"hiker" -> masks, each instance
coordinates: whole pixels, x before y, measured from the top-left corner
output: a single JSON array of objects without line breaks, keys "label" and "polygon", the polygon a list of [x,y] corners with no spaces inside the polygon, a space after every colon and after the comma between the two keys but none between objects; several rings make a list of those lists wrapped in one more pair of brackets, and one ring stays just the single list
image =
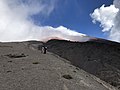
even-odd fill
[{"label": "hiker", "polygon": [[43,46],[42,47],[41,53],[46,54],[47,50],[47,47]]}]

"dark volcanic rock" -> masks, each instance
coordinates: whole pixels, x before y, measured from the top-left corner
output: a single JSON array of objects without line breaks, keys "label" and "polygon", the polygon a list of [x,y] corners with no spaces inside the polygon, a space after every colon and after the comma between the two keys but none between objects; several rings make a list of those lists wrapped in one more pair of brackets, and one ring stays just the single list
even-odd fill
[{"label": "dark volcanic rock", "polygon": [[90,73],[95,75],[105,81],[109,83],[114,86],[119,87],[120,87],[120,43],[116,43],[116,42],[109,41],[102,39],[96,39],[98,40],[93,40],[85,42],[73,42],[61,40],[51,40],[46,43],[47,47],[48,47],[48,51],[52,52],[68,60],[74,65]]},{"label": "dark volcanic rock", "polygon": [[[47,54],[42,54],[40,50],[36,50],[40,48],[37,47],[43,44],[41,42],[31,41],[29,42],[22,42],[16,43],[18,42],[12,43],[0,43],[0,90],[117,90],[117,89],[107,83],[92,75],[72,65],[66,60],[63,58],[59,57],[59,56],[49,52],[45,53]],[[74,72],[72,71],[76,71],[76,73]]]},{"label": "dark volcanic rock", "polygon": [[28,56],[23,53],[19,54],[10,54],[4,55],[10,58],[20,58]]}]

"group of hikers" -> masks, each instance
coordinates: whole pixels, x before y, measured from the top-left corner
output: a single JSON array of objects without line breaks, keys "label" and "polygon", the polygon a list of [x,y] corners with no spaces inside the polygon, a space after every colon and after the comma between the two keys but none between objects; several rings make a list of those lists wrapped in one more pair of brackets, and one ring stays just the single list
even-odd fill
[{"label": "group of hikers", "polygon": [[46,54],[47,52],[47,48],[44,44],[41,48],[41,53]]}]

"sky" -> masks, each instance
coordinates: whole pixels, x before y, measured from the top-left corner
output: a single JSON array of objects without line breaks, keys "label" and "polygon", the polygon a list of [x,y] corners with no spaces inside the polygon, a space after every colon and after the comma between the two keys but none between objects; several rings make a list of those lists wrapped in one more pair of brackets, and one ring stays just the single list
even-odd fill
[{"label": "sky", "polygon": [[119,22],[120,20],[119,15],[120,17],[120,10],[119,12],[120,6],[120,1],[118,0],[91,0],[93,1],[87,0],[0,0],[0,41],[5,42],[17,41],[36,40],[41,40],[39,41],[47,40],[51,38],[59,38],[67,40],[76,41],[87,41],[93,37],[108,39],[114,41],[120,42],[120,32],[119,28],[120,28]]},{"label": "sky", "polygon": [[89,0],[60,0],[57,6],[54,11],[50,14],[51,15],[43,20],[39,17],[39,14],[37,19],[35,16],[35,20],[37,23],[42,20],[42,25],[47,25],[55,27],[61,26],[61,25],[76,31],[82,33],[86,34],[90,36],[98,37],[102,38],[106,38],[107,36],[102,33],[101,30],[101,29],[97,23],[96,25],[92,23],[92,20],[90,16],[90,12],[91,14],[94,10],[95,9],[102,6],[104,3],[107,6],[112,4],[113,2],[113,0],[92,0],[92,2]]}]

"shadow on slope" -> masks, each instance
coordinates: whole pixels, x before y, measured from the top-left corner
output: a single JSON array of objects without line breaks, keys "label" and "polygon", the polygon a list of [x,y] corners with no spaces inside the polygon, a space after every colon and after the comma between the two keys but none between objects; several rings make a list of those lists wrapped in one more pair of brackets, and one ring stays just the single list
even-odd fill
[{"label": "shadow on slope", "polygon": [[120,44],[115,42],[105,40],[101,39],[97,39],[99,40],[93,40],[85,42],[73,42],[62,40],[51,40],[46,43],[47,47],[48,47],[48,51],[52,52],[68,60],[74,65],[92,74],[93,74],[98,77],[114,86],[118,87],[119,89],[120,85]]}]

